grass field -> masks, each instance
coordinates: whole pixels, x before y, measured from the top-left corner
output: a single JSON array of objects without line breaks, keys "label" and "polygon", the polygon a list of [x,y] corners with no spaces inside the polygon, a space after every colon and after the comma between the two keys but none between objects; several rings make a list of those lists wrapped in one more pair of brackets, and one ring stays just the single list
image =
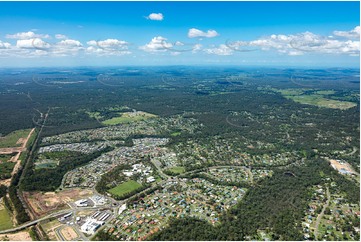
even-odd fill
[{"label": "grass field", "polygon": [[345,110],[357,106],[357,104],[353,102],[344,101],[340,100],[336,100],[337,96],[334,97],[335,99],[326,98],[324,95],[331,95],[335,94],[335,90],[323,90],[303,89],[272,89],[273,91],[280,92],[285,98],[290,99],[298,103],[312,105],[320,107]]},{"label": "grass field", "polygon": [[131,112],[119,113],[120,116],[119,117],[115,117],[107,120],[102,121],[103,124],[108,125],[115,125],[125,123],[127,123],[139,121],[157,117],[156,115],[144,112],[138,111],[136,112]]},{"label": "grass field", "polygon": [[26,138],[31,130],[30,129],[27,129],[23,130],[19,130],[12,132],[4,137],[1,137],[0,140],[0,148],[17,147],[19,147],[23,144],[16,144],[19,139],[22,138]]},{"label": "grass field", "polygon": [[9,213],[5,207],[4,208],[3,201],[0,205],[0,230],[2,230],[9,229],[13,227],[12,221]]},{"label": "grass field", "polygon": [[185,168],[184,167],[176,166],[177,167],[172,167],[168,169],[170,171],[174,173],[181,174],[185,172]]},{"label": "grass field", "polygon": [[325,98],[320,95],[302,95],[298,96],[285,96],[286,98],[291,99],[296,102],[303,104],[315,105],[316,106],[328,108],[337,109],[342,109],[342,110],[346,109],[351,108],[357,105],[356,103],[344,101],[334,100]]},{"label": "grass field", "polygon": [[181,132],[174,132],[170,134],[172,135],[171,136],[175,137],[181,135]]},{"label": "grass field", "polygon": [[135,181],[131,180],[128,181],[123,183],[109,190],[110,193],[116,195],[121,196],[123,195],[139,188],[143,186],[142,185]]}]

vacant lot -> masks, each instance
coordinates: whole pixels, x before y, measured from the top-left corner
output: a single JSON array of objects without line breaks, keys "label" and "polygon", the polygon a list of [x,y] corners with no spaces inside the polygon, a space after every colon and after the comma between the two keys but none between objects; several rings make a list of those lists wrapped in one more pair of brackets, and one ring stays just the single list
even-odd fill
[{"label": "vacant lot", "polygon": [[29,206],[36,217],[40,217],[48,213],[63,209],[68,208],[67,203],[75,201],[79,199],[85,198],[94,195],[92,191],[88,189],[80,189],[77,188],[73,189],[69,189],[57,192],[48,192],[44,193],[40,192],[24,192],[24,197]]},{"label": "vacant lot", "polygon": [[115,195],[121,196],[123,195],[139,188],[143,186],[142,185],[135,181],[131,180],[128,181],[123,183],[109,190],[109,192]]},{"label": "vacant lot", "polygon": [[19,130],[12,132],[4,137],[1,137],[0,140],[0,148],[19,147],[21,147],[26,139],[31,129],[26,129],[24,130]]},{"label": "vacant lot", "polygon": [[60,232],[61,232],[61,233],[67,241],[71,241],[75,240],[78,236],[78,235],[74,230],[73,228],[69,226],[66,226],[62,228]]},{"label": "vacant lot", "polygon": [[32,240],[28,232],[26,231],[22,231],[20,232],[9,234],[0,234],[0,240],[15,241],[32,241]]},{"label": "vacant lot", "polygon": [[120,116],[119,117],[115,117],[104,121],[102,123],[106,125],[114,125],[123,123],[127,123],[139,121],[157,117],[156,115],[140,111],[135,111],[137,112],[131,112],[119,113]]},{"label": "vacant lot", "polygon": [[12,221],[9,213],[3,204],[3,202],[1,202],[0,205],[0,230],[2,230],[9,229],[13,227]]},{"label": "vacant lot", "polygon": [[170,171],[177,174],[180,174],[185,172],[185,168],[184,167],[176,166],[177,167],[172,167],[168,169]]}]

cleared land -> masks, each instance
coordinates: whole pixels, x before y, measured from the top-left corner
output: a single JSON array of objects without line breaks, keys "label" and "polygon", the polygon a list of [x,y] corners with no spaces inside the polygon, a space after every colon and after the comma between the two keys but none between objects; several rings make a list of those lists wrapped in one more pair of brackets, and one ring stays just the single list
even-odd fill
[{"label": "cleared land", "polygon": [[23,129],[25,130],[20,130],[14,131],[5,136],[0,138],[0,148],[21,147],[27,140],[27,136],[28,136],[31,129]]},{"label": "cleared land", "polygon": [[41,222],[41,226],[45,232],[48,236],[51,241],[55,241],[59,239],[57,237],[54,230],[60,226],[64,225],[62,224],[56,219],[53,220],[48,222],[42,223]]},{"label": "cleared land", "polygon": [[157,117],[157,115],[152,114],[140,111],[135,111],[137,112],[129,112],[119,113],[120,116],[119,117],[115,117],[107,120],[102,121],[103,124],[108,125],[114,125],[118,124],[134,122],[148,119]]},{"label": "cleared land", "polygon": [[357,174],[353,169],[349,163],[345,162],[341,162],[337,160],[333,159],[329,159],[329,161],[332,167],[337,170],[339,171],[344,170],[350,173],[351,174]]},{"label": "cleared land", "polygon": [[332,99],[323,97],[326,95],[332,95],[336,92],[332,90],[324,90],[302,89],[273,89],[274,91],[279,92],[286,98],[302,104],[314,105],[315,106],[335,109],[339,109],[343,110],[351,108],[357,106],[357,104],[352,102],[337,100]]},{"label": "cleared land", "polygon": [[12,241],[32,241],[32,240],[28,232],[26,231],[22,231],[20,232],[9,234],[1,234],[0,236],[0,240],[5,241],[3,240]]},{"label": "cleared land", "polygon": [[139,188],[143,186],[142,185],[135,181],[131,180],[128,181],[123,183],[109,190],[110,193],[116,195],[121,196],[123,195]]},{"label": "cleared land", "polygon": [[0,230],[4,230],[9,229],[13,227],[12,221],[9,213],[3,204],[2,200],[1,199],[0,208]]},{"label": "cleared land", "polygon": [[78,235],[74,230],[72,227],[68,226],[64,227],[60,230],[60,232],[67,241],[71,241],[75,240],[78,236]]},{"label": "cleared land", "polygon": [[63,209],[68,208],[67,203],[75,201],[93,195],[92,191],[88,189],[81,189],[78,188],[74,189],[70,189],[61,191],[56,193],[54,192],[48,192],[44,193],[40,192],[24,192],[23,194],[25,200],[31,209],[33,213],[36,217],[40,217],[48,213]]},{"label": "cleared land", "polygon": [[177,167],[172,167],[168,169],[170,171],[174,173],[180,174],[185,172],[185,168],[184,167],[176,166]]}]

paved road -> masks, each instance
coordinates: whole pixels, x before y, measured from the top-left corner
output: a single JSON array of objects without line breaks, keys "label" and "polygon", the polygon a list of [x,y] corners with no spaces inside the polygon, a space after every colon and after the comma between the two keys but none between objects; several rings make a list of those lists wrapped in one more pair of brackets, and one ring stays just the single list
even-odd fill
[{"label": "paved road", "polygon": [[326,189],[327,200],[321,212],[318,216],[316,222],[314,234],[315,240],[319,240],[317,238],[318,234],[318,230],[320,222],[324,214],[325,210],[328,206],[330,201],[330,196],[329,189],[327,186]]}]

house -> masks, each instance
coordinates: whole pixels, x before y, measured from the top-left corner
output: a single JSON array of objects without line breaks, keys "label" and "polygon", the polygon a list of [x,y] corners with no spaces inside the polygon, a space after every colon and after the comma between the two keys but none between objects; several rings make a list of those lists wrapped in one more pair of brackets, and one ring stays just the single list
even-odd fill
[{"label": "house", "polygon": [[147,176],[146,181],[147,183],[151,183],[155,181],[155,178],[152,176],[148,177]]}]

